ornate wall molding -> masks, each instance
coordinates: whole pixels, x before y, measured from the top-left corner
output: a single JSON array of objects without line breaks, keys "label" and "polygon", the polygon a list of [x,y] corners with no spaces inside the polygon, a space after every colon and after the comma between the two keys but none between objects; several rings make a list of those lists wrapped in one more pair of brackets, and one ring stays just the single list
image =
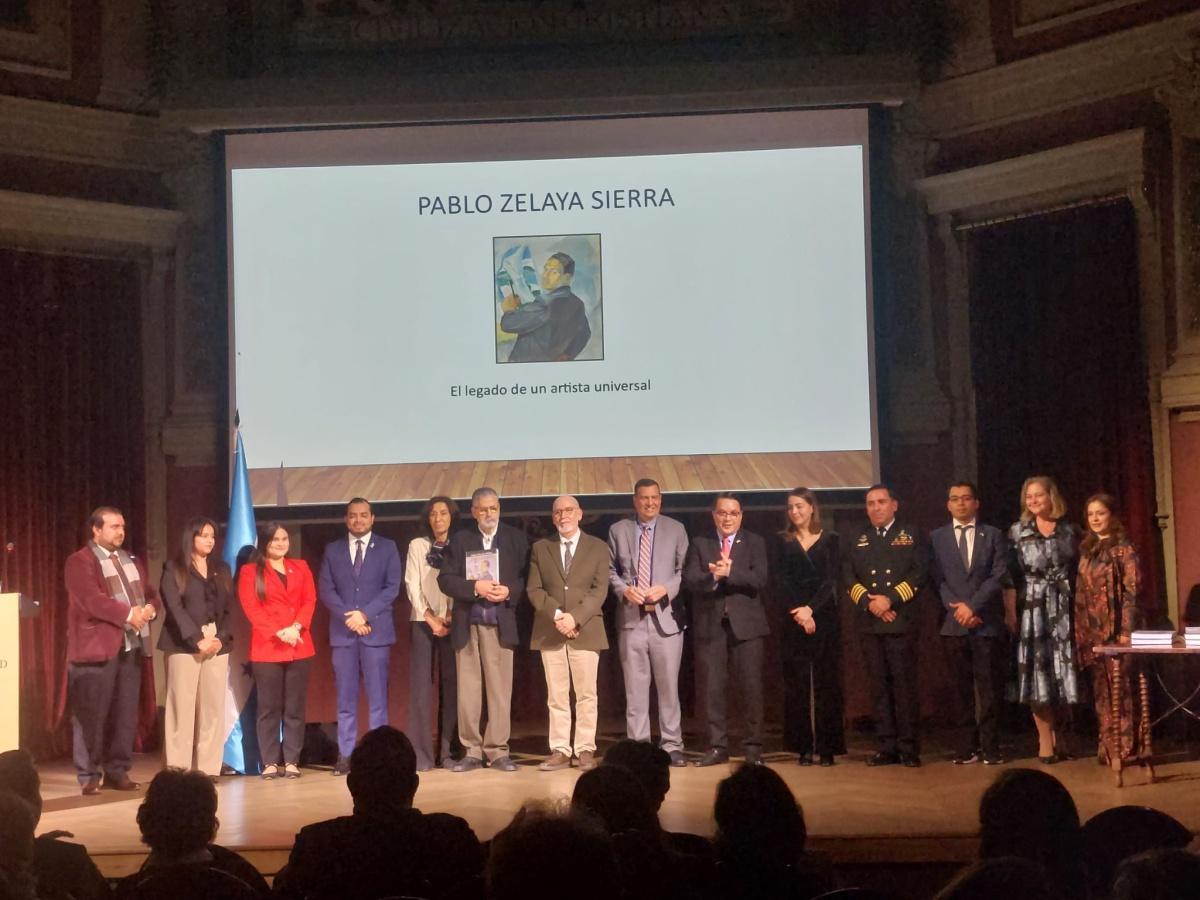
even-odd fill
[{"label": "ornate wall molding", "polygon": [[1192,12],[1048,53],[933,84],[924,89],[917,103],[917,114],[923,125],[940,139],[1063,110],[1106,98],[1154,88],[1174,75],[1180,54],[1189,54],[1200,26],[1200,12]]}]

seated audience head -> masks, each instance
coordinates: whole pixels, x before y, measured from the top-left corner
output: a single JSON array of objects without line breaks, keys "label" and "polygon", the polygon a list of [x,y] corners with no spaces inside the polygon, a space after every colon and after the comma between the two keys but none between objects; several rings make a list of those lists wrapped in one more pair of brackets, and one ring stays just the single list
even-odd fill
[{"label": "seated audience head", "polygon": [[180,858],[204,849],[212,842],[218,829],[216,789],[208,776],[200,772],[177,769],[168,769],[158,773],[151,782],[136,817],[143,841],[158,856],[165,859]]},{"label": "seated audience head", "polygon": [[582,774],[576,783],[571,802],[572,809],[590,814],[600,821],[608,834],[613,835],[635,832],[642,834],[658,834],[658,827],[654,809],[644,789],[634,773],[623,767],[610,764],[598,767]]},{"label": "seated audience head", "polygon": [[35,878],[33,873],[35,813],[26,800],[12,791],[0,790],[0,891],[4,896],[32,900],[35,895]]},{"label": "seated audience head", "polygon": [[1108,896],[1118,866],[1124,859],[1154,849],[1186,848],[1192,839],[1192,834],[1182,823],[1163,812],[1148,807],[1132,806],[1121,806],[1105,810],[1090,819],[1082,826],[1082,835],[1084,860],[1092,895],[1098,897]]},{"label": "seated audience head", "polygon": [[24,800],[32,809],[36,823],[42,813],[42,799],[40,793],[40,779],[32,757],[27,751],[18,749],[0,753],[0,791],[9,791]]},{"label": "seated audience head", "polygon": [[642,786],[652,807],[657,812],[670,788],[670,756],[666,751],[655,745],[648,742],[630,740],[626,738],[619,741],[608,750],[603,759],[601,766],[618,766],[629,770]]},{"label": "seated audience head", "polygon": [[594,818],[558,806],[528,802],[518,811],[509,825],[493,838],[487,871],[488,896],[494,900],[561,900],[568,893],[573,900],[610,900],[622,894],[615,857],[609,837]]},{"label": "seated audience head", "polygon": [[961,872],[935,896],[934,900],[1011,900],[1016,897],[1022,900],[1056,900],[1050,889],[1045,872],[1039,865],[1026,859],[1015,857],[998,857],[976,861]]},{"label": "seated audience head", "polygon": [[807,833],[802,810],[787,785],[777,773],[764,766],[744,765],[718,785],[714,811],[717,829],[714,842],[718,859],[728,862],[767,860],[788,865],[798,860],[803,851]]},{"label": "seated audience head", "polygon": [[982,795],[979,810],[981,832],[980,857],[984,859],[1013,856],[1029,860],[1043,867],[1055,891],[1071,896],[1079,896],[1083,890],[1081,867],[1081,831],[1077,809],[1068,791],[1057,779],[1045,772],[1019,768],[1002,772]]},{"label": "seated audience head", "polygon": [[410,809],[419,783],[414,747],[404,733],[390,726],[381,726],[366,733],[360,740],[351,755],[347,786],[354,800],[355,813],[362,815],[382,814],[399,809]]},{"label": "seated audience head", "polygon": [[1123,861],[1117,869],[1110,896],[1112,900],[1193,900],[1200,892],[1200,856],[1181,849],[1159,849],[1136,855]]}]

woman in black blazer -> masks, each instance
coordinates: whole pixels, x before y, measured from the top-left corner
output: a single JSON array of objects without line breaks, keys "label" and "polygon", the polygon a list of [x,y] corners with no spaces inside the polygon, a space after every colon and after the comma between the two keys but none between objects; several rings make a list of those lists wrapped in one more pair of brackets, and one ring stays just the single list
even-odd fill
[{"label": "woman in black blazer", "polygon": [[177,555],[166,563],[159,588],[167,613],[157,646],[165,655],[167,678],[165,741],[166,767],[194,769],[214,777],[220,775],[225,734],[225,700],[232,635],[229,614],[233,604],[232,579],[228,565],[213,555],[217,526],[210,518],[196,517],[185,525]]},{"label": "woman in black blazer", "polygon": [[783,624],[780,643],[784,675],[784,748],[799,753],[799,765],[810,765],[815,750],[822,766],[833,766],[835,754],[845,754],[841,676],[841,645],[837,587],[840,570],[838,535],[822,527],[818,502],[814,492],[802,487],[792,490],[787,497],[786,528],[782,531],[773,568]]}]

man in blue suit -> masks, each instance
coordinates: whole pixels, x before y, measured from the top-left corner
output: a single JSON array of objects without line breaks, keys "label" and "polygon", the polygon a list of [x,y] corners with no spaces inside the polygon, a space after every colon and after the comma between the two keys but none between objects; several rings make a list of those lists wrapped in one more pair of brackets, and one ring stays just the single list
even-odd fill
[{"label": "man in blue suit", "polygon": [[338,706],[338,758],[333,775],[346,775],[350,769],[349,759],[358,738],[357,717],[360,677],[366,688],[370,730],[388,724],[388,678],[391,646],[396,642],[393,607],[402,582],[402,565],[395,542],[373,534],[374,515],[369,501],[356,496],[346,506],[345,519],[348,535],[327,545],[319,574],[319,598],[330,614],[330,640]]},{"label": "man in blue suit", "polygon": [[975,485],[962,480],[949,487],[947,507],[953,521],[933,531],[930,536],[932,558],[930,572],[946,614],[941,632],[953,683],[963,707],[974,710],[970,740],[962,743],[953,763],[968,764],[980,761],[989,766],[1004,763],[999,749],[998,706],[1004,670],[1003,583],[1008,565],[1008,543],[1002,531],[978,522],[979,501]]}]

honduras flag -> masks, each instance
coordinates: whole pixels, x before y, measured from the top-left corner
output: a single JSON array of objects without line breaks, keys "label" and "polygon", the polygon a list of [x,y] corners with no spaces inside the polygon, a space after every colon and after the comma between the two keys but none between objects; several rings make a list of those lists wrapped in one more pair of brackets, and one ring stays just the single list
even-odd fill
[{"label": "honduras flag", "polygon": [[[255,728],[256,707],[249,658],[249,627],[238,607],[236,612],[242,625],[231,649],[228,687],[225,707],[227,740],[225,744],[223,758],[225,765],[242,774],[258,774],[260,760]],[[239,428],[237,432],[232,469],[233,477],[228,520],[222,557],[230,567],[236,585],[239,565],[245,562],[256,543],[256,528],[245,453]]]}]

